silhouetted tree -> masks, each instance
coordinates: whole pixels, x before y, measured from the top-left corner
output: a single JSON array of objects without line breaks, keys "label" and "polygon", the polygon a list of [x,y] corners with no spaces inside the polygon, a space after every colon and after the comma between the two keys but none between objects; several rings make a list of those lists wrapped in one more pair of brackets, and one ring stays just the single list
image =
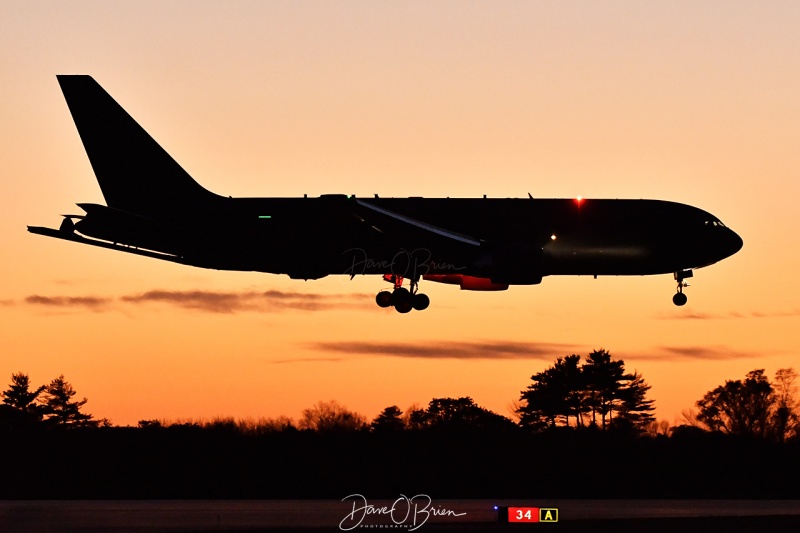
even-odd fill
[{"label": "silhouetted tree", "polygon": [[416,430],[420,430],[429,427],[429,416],[426,410],[415,405],[411,407],[406,411],[405,424],[407,429]]},{"label": "silhouetted tree", "polygon": [[524,403],[520,409],[520,424],[539,429],[546,427],[555,427],[562,416],[564,424],[569,426],[569,417],[574,415],[577,427],[581,427],[583,423],[583,415],[588,409],[587,404],[586,379],[579,364],[580,360],[580,355],[571,355],[564,358],[559,357],[553,366],[532,376],[533,384],[522,394],[521,399]]},{"label": "silhouetted tree", "polygon": [[634,372],[632,375],[626,376],[627,382],[618,389],[615,403],[616,416],[613,420],[614,427],[621,428],[627,427],[639,430],[645,430],[651,424],[655,422],[655,418],[652,413],[654,409],[653,405],[654,401],[646,398],[646,394],[650,387],[638,372]]},{"label": "silhouetted tree", "polygon": [[501,430],[515,427],[514,423],[507,418],[477,405],[470,396],[460,398],[435,398],[431,400],[427,409],[422,413],[412,413],[412,418],[416,416],[416,421],[424,427],[452,430]]},{"label": "silhouetted tree", "polygon": [[34,403],[37,398],[46,387],[42,386],[31,392],[29,378],[26,374],[20,373],[14,373],[11,382],[9,389],[2,393],[3,399],[3,403],[13,408],[25,411],[36,410],[37,405]]},{"label": "silhouetted tree", "polygon": [[663,436],[667,436],[670,434],[671,426],[668,420],[663,419],[659,421],[654,420],[647,424],[645,429],[648,435],[652,437]]},{"label": "silhouetted tree", "polygon": [[506,409],[507,413],[510,415],[510,419],[519,425],[521,417],[522,411],[521,409],[523,405],[522,400],[513,399],[507,404]]},{"label": "silhouetted tree", "polygon": [[559,358],[556,363],[557,374],[564,380],[565,386],[565,394],[566,408],[564,413],[566,425],[569,426],[569,416],[574,416],[576,420],[576,427],[583,427],[583,414],[588,411],[586,404],[586,379],[580,366],[580,356],[573,354],[564,358],[563,361]]},{"label": "silhouetted tree", "polygon": [[228,433],[232,434],[236,433],[240,433],[240,428],[233,417],[217,417],[208,422],[202,424],[204,429],[214,431],[220,433]]},{"label": "silhouetted tree", "polygon": [[64,379],[62,374],[45,386],[42,397],[38,399],[46,422],[57,427],[94,427],[98,423],[92,420],[92,414],[81,413],[81,408],[89,401],[85,398],[79,401],[72,400],[76,393],[72,385]]},{"label": "silhouetted tree", "polygon": [[744,380],[733,381],[729,380],[722,385],[707,393],[697,404],[699,411],[697,417],[698,421],[706,425],[710,430],[737,435],[749,435],[763,437],[767,435],[773,401],[772,393],[773,389],[770,383],[764,374],[764,369],[750,371]]},{"label": "silhouetted tree", "polygon": [[267,418],[263,417],[256,420],[248,419],[239,421],[239,428],[242,433],[247,434],[254,434],[259,435],[280,432],[291,432],[297,430],[292,419],[289,417],[281,415],[276,418]]},{"label": "silhouetted tree", "polygon": [[774,436],[779,442],[783,442],[788,438],[796,434],[798,423],[797,402],[796,397],[797,391],[797,387],[794,383],[798,376],[797,372],[792,368],[785,368],[777,371],[775,375],[774,390],[774,398],[775,404],[771,423]]},{"label": "silhouetted tree", "polygon": [[698,420],[698,412],[693,408],[691,408],[682,410],[681,415],[679,421],[680,422],[679,426],[685,426],[698,428],[702,428],[704,424]]},{"label": "silhouetted tree", "polygon": [[611,418],[614,400],[618,397],[624,379],[628,379],[624,374],[624,361],[613,361],[608,351],[602,349],[591,352],[582,368],[587,394],[587,403],[592,415],[592,424],[597,425],[597,413],[601,416],[602,429],[606,429],[607,417]]},{"label": "silhouetted tree", "polygon": [[[521,395],[520,424],[538,430],[548,427],[555,427],[559,415],[563,415],[568,410],[566,382],[555,367],[550,367],[541,372],[534,374],[531,378],[533,382]],[[555,365],[562,362],[560,357]]]},{"label": "silhouetted tree", "polygon": [[366,420],[364,416],[355,412],[349,410],[334,400],[328,402],[319,402],[310,408],[304,410],[298,425],[300,429],[308,429],[318,431],[352,431],[364,429],[366,426]]},{"label": "silhouetted tree", "polygon": [[45,388],[43,385],[31,392],[30,388],[30,381],[28,375],[21,373],[12,374],[9,389],[1,393],[3,400],[1,419],[7,427],[17,428],[30,427],[42,421],[42,411],[36,400]]},{"label": "silhouetted tree", "polygon": [[384,409],[372,422],[370,425],[373,431],[396,431],[403,430],[405,427],[402,417],[402,411],[395,405],[393,405]]},{"label": "silhouetted tree", "polygon": [[521,394],[520,425],[538,430],[559,425],[570,426],[570,418],[574,416],[576,428],[585,426],[584,414],[592,412],[591,424],[596,426],[599,413],[602,428],[606,429],[612,420],[617,428],[626,427],[643,431],[652,420],[653,402],[645,397],[650,388],[639,373],[629,374],[624,373],[624,362],[613,360],[607,350],[596,350],[589,355],[585,363],[581,367],[579,354],[557,359],[554,365],[532,376],[533,383]]}]

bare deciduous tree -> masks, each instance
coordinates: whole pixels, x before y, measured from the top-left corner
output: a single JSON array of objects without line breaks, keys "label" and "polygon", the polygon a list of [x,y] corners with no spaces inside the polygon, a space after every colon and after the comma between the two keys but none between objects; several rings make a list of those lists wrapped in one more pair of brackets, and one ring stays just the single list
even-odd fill
[{"label": "bare deciduous tree", "polygon": [[364,429],[366,426],[366,419],[363,415],[349,410],[334,400],[328,402],[320,401],[310,408],[304,410],[297,426],[301,429],[306,429],[318,431],[352,431]]}]

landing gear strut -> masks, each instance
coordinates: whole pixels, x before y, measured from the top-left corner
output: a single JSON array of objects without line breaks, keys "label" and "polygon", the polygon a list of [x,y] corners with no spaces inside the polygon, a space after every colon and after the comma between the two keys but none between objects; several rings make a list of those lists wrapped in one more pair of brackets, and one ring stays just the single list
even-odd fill
[{"label": "landing gear strut", "polygon": [[673,297],[673,303],[677,306],[682,306],[686,304],[688,299],[686,295],[683,293],[683,289],[689,286],[685,279],[693,277],[693,273],[692,270],[682,270],[674,273],[674,277],[677,283],[677,293]]},{"label": "landing gear strut", "polygon": [[418,280],[409,279],[410,289],[402,287],[404,279],[403,277],[390,274],[385,274],[384,280],[394,285],[392,292],[386,291],[379,292],[376,296],[376,301],[377,305],[383,308],[394,306],[397,312],[402,313],[409,313],[412,309],[421,311],[427,308],[431,302],[427,295],[418,292]]}]

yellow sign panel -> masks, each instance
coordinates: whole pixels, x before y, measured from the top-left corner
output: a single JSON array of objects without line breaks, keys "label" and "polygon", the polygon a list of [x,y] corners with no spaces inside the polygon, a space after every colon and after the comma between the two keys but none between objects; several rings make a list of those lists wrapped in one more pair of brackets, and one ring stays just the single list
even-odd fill
[{"label": "yellow sign panel", "polygon": [[558,508],[539,508],[539,522],[552,522],[550,523],[558,522]]}]

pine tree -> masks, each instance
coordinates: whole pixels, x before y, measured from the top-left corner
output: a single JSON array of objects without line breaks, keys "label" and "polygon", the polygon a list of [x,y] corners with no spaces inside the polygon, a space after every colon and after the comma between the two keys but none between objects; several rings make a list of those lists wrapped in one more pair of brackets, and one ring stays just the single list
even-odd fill
[{"label": "pine tree", "polygon": [[431,400],[423,418],[425,427],[449,431],[500,430],[506,430],[516,427],[512,421],[505,417],[477,405],[471,397],[462,397],[460,398],[435,398]]},{"label": "pine tree", "polygon": [[12,374],[11,383],[8,390],[1,393],[3,400],[3,414],[2,418],[7,422],[10,427],[18,428],[23,427],[30,427],[42,421],[42,412],[40,406],[35,402],[46,387],[42,386],[32,391],[30,389],[30,381],[28,375],[21,373]]},{"label": "pine tree", "polygon": [[542,429],[555,427],[560,416],[567,417],[570,412],[568,405],[568,397],[569,393],[564,368],[563,359],[559,358],[555,365],[535,374],[531,378],[533,382],[521,395],[523,406],[520,410],[520,424],[535,429]]},{"label": "pine tree", "polygon": [[57,427],[93,427],[97,425],[90,414],[82,413],[81,409],[87,402],[86,397],[79,401],[73,401],[76,392],[71,384],[65,380],[63,374],[54,379],[45,387],[43,396],[39,399],[44,418],[47,423]]},{"label": "pine tree", "polygon": [[609,352],[602,349],[591,352],[582,368],[585,379],[587,394],[588,404],[592,412],[592,424],[597,425],[597,413],[601,416],[602,429],[607,429],[607,423],[613,416],[613,404],[619,393],[623,381],[626,377],[624,373],[624,361],[613,361]]},{"label": "pine tree", "polygon": [[3,403],[21,411],[29,411],[36,408],[35,400],[45,388],[44,385],[33,391],[30,391],[30,383],[29,378],[26,374],[20,373],[16,373],[12,375],[12,380],[8,390],[2,393],[3,399]]},{"label": "pine tree", "polygon": [[650,388],[639,373],[626,374],[623,360],[614,360],[606,350],[597,350],[589,354],[585,364],[579,366],[580,356],[572,355],[557,359],[554,365],[532,376],[533,383],[521,394],[521,406],[517,411],[520,416],[520,425],[537,430],[570,424],[570,417],[574,417],[578,428],[585,426],[584,414],[592,412],[592,426],[597,426],[598,414],[602,430],[611,427],[630,427],[642,430],[653,420],[653,401],[645,397]]},{"label": "pine tree", "polygon": [[395,405],[393,405],[384,409],[370,424],[372,431],[398,431],[403,430],[405,426],[402,417],[402,411]]},{"label": "pine tree", "polygon": [[646,399],[647,391],[651,388],[638,372],[634,372],[623,386],[618,390],[617,399],[615,403],[616,416],[613,422],[614,427],[622,428],[629,427],[644,431],[655,420],[653,403],[655,401]]}]

